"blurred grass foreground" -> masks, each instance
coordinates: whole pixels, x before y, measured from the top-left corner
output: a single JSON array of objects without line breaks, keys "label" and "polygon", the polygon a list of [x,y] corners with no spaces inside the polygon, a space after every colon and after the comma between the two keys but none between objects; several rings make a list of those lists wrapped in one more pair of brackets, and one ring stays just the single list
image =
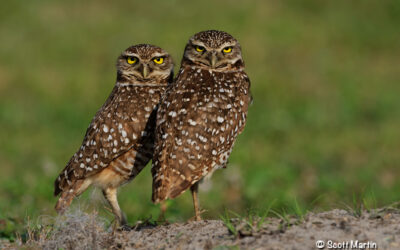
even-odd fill
[{"label": "blurred grass foreground", "polygon": [[[241,43],[248,73],[251,79],[254,102],[249,111],[247,127],[236,144],[227,169],[216,172],[210,182],[204,183],[200,196],[202,207],[206,209],[205,218],[216,218],[226,209],[242,213],[249,209],[263,210],[274,201],[273,209],[288,211],[298,205],[304,209],[324,210],[352,203],[354,197],[374,206],[385,205],[400,199],[400,83],[400,1],[262,1],[212,1],[192,2],[180,0],[168,1],[121,1],[117,3],[109,1],[52,1],[48,0],[26,1],[4,1],[0,12],[0,218],[11,218],[18,222],[44,214],[54,215],[53,181],[80,144],[90,120],[107,97],[115,82],[115,61],[120,52],[131,45],[144,42],[158,45],[171,53],[178,67],[186,41],[193,33],[208,29],[224,30],[235,36]],[[130,222],[145,217],[157,218],[159,209],[150,202],[151,188],[150,167],[148,166],[133,182],[120,189],[119,201]],[[188,193],[170,202],[166,217],[170,220],[185,220],[193,216],[191,198]],[[97,193],[88,192],[72,204],[76,206],[92,205],[112,217],[103,207],[104,202]]]}]

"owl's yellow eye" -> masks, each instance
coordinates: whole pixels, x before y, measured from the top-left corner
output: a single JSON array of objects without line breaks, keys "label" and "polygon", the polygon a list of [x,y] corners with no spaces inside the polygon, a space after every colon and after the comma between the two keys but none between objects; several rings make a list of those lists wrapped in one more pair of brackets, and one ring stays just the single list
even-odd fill
[{"label": "owl's yellow eye", "polygon": [[135,64],[137,62],[137,58],[135,57],[128,57],[127,59],[127,63],[131,65]]},{"label": "owl's yellow eye", "polygon": [[223,50],[224,53],[230,53],[232,51],[232,47],[225,47]]},{"label": "owl's yellow eye", "polygon": [[164,62],[164,58],[162,57],[157,57],[152,60],[157,64],[162,64]]},{"label": "owl's yellow eye", "polygon": [[202,52],[206,49],[205,48],[201,46],[197,46],[195,47],[196,51],[201,52]]}]

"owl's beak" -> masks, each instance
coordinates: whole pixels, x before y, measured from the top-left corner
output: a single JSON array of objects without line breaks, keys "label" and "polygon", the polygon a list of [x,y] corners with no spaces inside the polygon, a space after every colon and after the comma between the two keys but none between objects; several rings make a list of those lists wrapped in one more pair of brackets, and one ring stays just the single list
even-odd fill
[{"label": "owl's beak", "polygon": [[148,66],[144,64],[143,67],[143,73],[142,71],[143,78],[146,78],[148,76],[149,70],[148,71]]},{"label": "owl's beak", "polygon": [[217,58],[216,54],[212,54],[211,57],[211,58],[210,62],[212,67],[214,68],[216,64],[218,59]]}]

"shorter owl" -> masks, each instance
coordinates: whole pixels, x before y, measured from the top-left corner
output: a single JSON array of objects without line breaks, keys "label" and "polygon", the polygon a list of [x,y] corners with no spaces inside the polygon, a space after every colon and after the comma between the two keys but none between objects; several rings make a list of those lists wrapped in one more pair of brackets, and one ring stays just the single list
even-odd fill
[{"label": "shorter owl", "polygon": [[58,177],[55,182],[55,196],[61,194],[56,206],[57,212],[63,212],[70,204],[75,196],[79,196],[91,185],[101,188],[105,197],[111,206],[116,218],[121,225],[126,224],[126,219],[118,204],[117,197],[117,191],[118,187],[130,181],[146,166],[153,154],[154,132],[156,113],[156,108],[165,89],[172,80],[173,76],[173,62],[171,56],[161,48],[146,44],[140,44],[128,48],[120,56],[117,61],[117,81],[109,97],[94,117],[87,130],[81,146],[69,161]]},{"label": "shorter owl", "polygon": [[152,172],[153,176],[153,191],[152,200],[157,203],[169,198],[175,198],[191,187],[196,216],[196,220],[200,220],[200,215],[197,195],[198,183],[203,178],[212,174],[214,170],[225,167],[237,136],[243,131],[246,121],[248,106],[251,99],[250,90],[250,81],[244,70],[244,63],[238,41],[228,33],[214,30],[210,30],[195,34],[186,45],[179,73],[174,82],[167,90],[158,109]]}]

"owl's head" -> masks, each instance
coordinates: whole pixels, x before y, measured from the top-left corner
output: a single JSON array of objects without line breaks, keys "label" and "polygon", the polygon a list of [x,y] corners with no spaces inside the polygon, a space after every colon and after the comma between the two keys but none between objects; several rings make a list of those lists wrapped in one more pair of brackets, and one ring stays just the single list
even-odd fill
[{"label": "owl's head", "polygon": [[130,47],[123,52],[119,57],[117,61],[117,81],[123,83],[166,83],[171,81],[173,76],[173,66],[174,66],[172,58],[166,51],[156,46],[147,44],[139,44]]},{"label": "owl's head", "polygon": [[207,69],[221,70],[238,69],[244,66],[244,63],[242,57],[240,44],[236,39],[226,32],[213,30],[209,30],[207,31],[199,32],[191,37],[187,43],[182,61],[182,65],[193,65]]}]

